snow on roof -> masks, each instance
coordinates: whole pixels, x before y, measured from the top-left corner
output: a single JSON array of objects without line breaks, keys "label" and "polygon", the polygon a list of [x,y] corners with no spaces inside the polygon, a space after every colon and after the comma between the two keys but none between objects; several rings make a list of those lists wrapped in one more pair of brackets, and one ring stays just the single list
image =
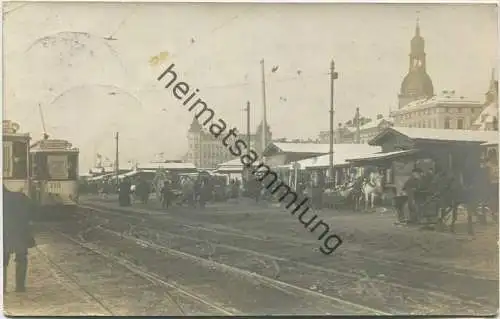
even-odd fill
[{"label": "snow on roof", "polygon": [[[217,165],[217,167],[216,171],[222,171],[220,172],[227,171],[234,171],[243,170],[244,166],[241,162],[240,158],[237,158]],[[253,165],[253,166],[257,166],[258,164],[256,161]]]},{"label": "snow on roof", "polygon": [[278,148],[278,152],[289,153],[310,153],[325,154],[329,152],[329,144],[309,143],[299,143],[277,142],[273,142],[267,146],[264,153],[266,157],[276,152],[272,152],[274,146],[277,150]]},{"label": "snow on roof", "polygon": [[363,156],[361,156],[357,158],[351,158],[347,159],[347,162],[353,162],[361,160],[366,160],[381,159],[388,158],[400,155],[412,154],[418,152],[418,150],[403,150],[401,151],[395,151],[391,152],[379,153]]},{"label": "snow on roof", "polygon": [[236,158],[222,163],[217,165],[217,167],[232,167],[237,166],[235,167],[243,166],[243,164],[241,162],[240,158]]},{"label": "snow on roof", "polygon": [[380,119],[373,120],[361,126],[360,127],[360,131],[378,127],[381,124],[385,121],[391,123],[393,122],[390,119],[382,118]]},{"label": "snow on roof", "polygon": [[465,130],[449,129],[416,128],[403,127],[392,127],[385,130],[373,138],[368,144],[372,144],[375,143],[386,134],[391,131],[395,131],[412,139],[445,141],[468,142],[479,142],[494,141],[498,140],[498,132],[494,131]]},{"label": "snow on roof", "polygon": [[491,142],[487,142],[480,145],[487,146],[492,146],[497,145],[498,147],[499,143],[498,141],[489,141]]},{"label": "snow on roof", "polygon": [[496,117],[497,121],[498,119],[499,112],[498,108],[498,104],[497,102],[493,102],[484,108],[477,118],[473,124],[475,126],[479,126],[479,129],[483,128],[488,124],[493,124]]},{"label": "snow on roof", "polygon": [[109,173],[111,174],[107,174],[94,177],[87,179],[90,181],[96,181],[104,179],[110,177],[114,175],[114,173]]},{"label": "snow on roof", "polygon": [[[381,151],[381,148],[378,146],[373,146],[366,144],[335,144],[334,147],[333,161],[335,166],[348,164],[347,159],[361,157],[376,153]],[[325,155],[318,156],[298,161],[298,162],[302,168],[311,167],[329,167],[329,154]]]},{"label": "snow on roof", "polygon": [[191,169],[196,170],[196,169],[195,165],[191,163],[187,163],[171,162],[164,163],[158,162],[160,163],[152,163],[140,164],[138,165],[138,169],[153,170],[155,170],[159,168],[170,170],[183,169]]},{"label": "snow on roof", "polygon": [[406,105],[401,109],[393,111],[395,113],[404,112],[409,109],[414,108],[423,108],[440,105],[447,104],[445,105],[460,104],[464,104],[468,106],[481,106],[484,104],[478,99],[473,99],[462,96],[455,94],[455,91],[447,91],[445,90],[436,95],[430,98],[426,98],[418,100],[411,102]]},{"label": "snow on roof", "polygon": [[121,179],[125,177],[131,177],[136,175],[140,173],[141,171],[140,171],[135,170],[131,171],[118,175],[118,178]]},{"label": "snow on roof", "polygon": [[104,167],[100,168],[98,167],[94,167],[96,168],[91,168],[90,171],[92,173],[102,173],[104,168],[104,172],[114,172],[115,169],[112,167]]}]

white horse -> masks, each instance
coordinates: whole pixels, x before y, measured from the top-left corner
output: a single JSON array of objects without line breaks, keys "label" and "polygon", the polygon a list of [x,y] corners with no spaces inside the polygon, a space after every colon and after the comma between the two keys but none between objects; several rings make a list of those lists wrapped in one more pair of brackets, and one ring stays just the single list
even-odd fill
[{"label": "white horse", "polygon": [[365,210],[368,210],[369,206],[372,210],[375,207],[374,203],[376,198],[380,198],[383,193],[383,187],[382,183],[383,179],[383,175],[378,172],[372,172],[369,176],[368,180],[365,181],[362,186],[362,190],[363,198],[365,202]]},{"label": "white horse", "polygon": [[182,178],[181,183],[182,192],[183,196],[183,202],[187,201],[190,206],[193,206],[195,200],[194,195],[194,187],[195,183],[189,176],[185,176],[187,177]]},{"label": "white horse", "polygon": [[167,176],[166,172],[162,170],[158,170],[155,175],[152,183],[153,183],[155,190],[156,197],[159,201],[161,198],[161,190],[163,186],[165,181],[167,180]]}]

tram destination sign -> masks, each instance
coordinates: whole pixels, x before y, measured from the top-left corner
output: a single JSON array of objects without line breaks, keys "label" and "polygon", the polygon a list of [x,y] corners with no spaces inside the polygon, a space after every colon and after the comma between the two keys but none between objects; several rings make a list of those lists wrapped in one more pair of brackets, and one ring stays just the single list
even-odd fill
[{"label": "tram destination sign", "polygon": [[70,149],[72,146],[72,144],[65,140],[57,140],[53,139],[55,140],[42,140],[40,143],[40,148],[43,149]]}]

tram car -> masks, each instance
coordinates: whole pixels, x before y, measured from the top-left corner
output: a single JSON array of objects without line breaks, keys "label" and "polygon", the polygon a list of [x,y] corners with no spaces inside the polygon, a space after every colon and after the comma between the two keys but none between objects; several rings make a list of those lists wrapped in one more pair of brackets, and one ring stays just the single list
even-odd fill
[{"label": "tram car", "polygon": [[15,192],[22,192],[29,196],[30,185],[29,184],[29,153],[30,133],[20,133],[20,124],[7,120],[3,120],[3,176],[3,182],[6,188]]},{"label": "tram car", "polygon": [[31,169],[30,174],[32,178],[32,197],[41,208],[53,209],[55,211],[70,211],[76,209],[78,202],[78,168],[79,150],[72,147],[72,144],[65,140],[57,139],[50,139],[45,134],[43,139],[31,145],[30,154]]},{"label": "tram car", "polygon": [[485,162],[489,172],[490,178],[492,184],[498,184],[499,172],[499,158],[498,149],[499,143],[495,141],[496,142],[490,142],[482,144],[483,148],[483,159]]}]

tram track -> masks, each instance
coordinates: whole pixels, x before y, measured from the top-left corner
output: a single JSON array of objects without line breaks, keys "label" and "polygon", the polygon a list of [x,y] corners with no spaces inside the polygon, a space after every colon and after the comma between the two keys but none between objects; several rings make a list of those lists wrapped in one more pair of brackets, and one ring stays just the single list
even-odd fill
[{"label": "tram track", "polygon": [[[76,287],[78,291],[83,292],[86,300],[98,304],[100,308],[104,310],[108,315],[113,316],[115,315],[112,310],[108,307],[97,297],[82,285],[70,274],[66,271],[54,261],[50,257],[50,256],[41,249],[35,246],[35,248],[39,254],[50,265],[51,269],[50,269],[54,276],[59,279],[63,277],[69,280],[74,287],[66,284],[65,286],[71,291]],[[60,282],[64,282],[64,280],[60,280]]]},{"label": "tram track", "polygon": [[[317,244],[317,242],[312,240],[302,239],[274,234],[263,233],[256,231],[249,232],[245,230],[239,229],[225,225],[208,222],[202,222],[201,225],[194,225],[192,220],[185,218],[179,214],[174,217],[168,215],[158,210],[152,211],[139,211],[141,210],[128,211],[118,208],[105,207],[98,205],[81,205],[82,208],[87,209],[99,210],[105,209],[108,213],[113,212],[117,213],[121,216],[125,215],[131,218],[137,218],[138,215],[153,218],[158,217],[179,223],[181,221],[183,227],[195,230],[200,230],[220,234],[226,234],[229,236],[236,236],[264,242],[267,242],[280,240],[286,242],[287,245],[300,247]],[[399,265],[408,269],[427,271],[439,272],[456,276],[487,281],[498,281],[498,278],[475,274],[473,269],[455,266],[444,266],[436,262],[430,262],[413,259],[400,259],[392,254],[380,251],[375,251],[368,255],[366,251],[359,251],[346,246],[343,251],[339,251],[336,255],[342,255],[344,251],[351,257],[355,255],[362,261],[369,260],[389,266]],[[373,255],[381,255],[385,257],[376,257]]]},{"label": "tram track", "polygon": [[[175,291],[180,293],[188,298],[205,305],[210,309],[214,309],[218,315],[235,315],[235,312],[222,307],[209,300],[205,299],[186,289],[180,286],[162,279],[159,275],[146,271],[135,265],[126,259],[108,253],[86,242],[85,238],[85,234],[98,229],[102,229],[103,225],[99,225],[80,232],[75,238],[68,234],[55,228],[51,228],[51,230],[72,243],[112,262],[125,268],[129,271],[149,281],[154,284],[164,286]],[[178,310],[179,315],[187,315],[183,309],[173,297],[167,293],[168,297]],[[86,290],[74,279],[71,280],[107,310],[112,315],[114,314],[102,304],[103,303]]]},{"label": "tram track", "polygon": [[[369,281],[370,285],[386,286],[390,287],[389,292],[398,289],[405,294],[416,294],[432,296],[434,301],[438,298],[449,303],[466,305],[466,307],[472,307],[478,311],[483,310],[487,306],[484,302],[478,302],[471,300],[467,300],[467,296],[458,296],[449,294],[447,291],[428,289],[423,289],[400,284],[392,280],[372,278],[365,273],[350,273],[334,269],[294,260],[253,250],[220,243],[211,241],[205,238],[193,237],[176,233],[163,229],[158,229],[159,223],[149,220],[145,220],[144,216],[136,216],[114,212],[100,210],[101,213],[122,217],[130,218],[136,221],[140,219],[142,226],[134,225],[137,230],[141,227],[140,231],[146,233],[154,229],[162,233],[155,233],[154,240],[168,243],[171,238],[181,239],[187,241],[182,247],[177,247],[173,250],[164,246],[147,241],[158,249],[162,249],[170,253],[185,254],[187,249],[189,255],[196,259],[200,253],[195,250],[186,247],[194,247],[198,244],[204,243],[213,250],[221,251],[221,249],[226,253],[235,252],[258,258],[263,258],[270,262],[275,269],[275,273],[280,274],[280,268],[279,263],[283,263],[287,267],[291,267],[306,269],[311,272],[333,275],[355,281],[365,280]],[[120,230],[119,221],[113,220],[114,229],[107,229],[104,231],[114,232],[116,236]],[[212,262],[213,252],[201,259]],[[237,269],[241,270],[241,264]],[[97,212],[95,208],[90,209]],[[271,275],[272,278],[277,275]],[[375,292],[378,289],[374,287]],[[217,232],[214,228],[212,231]],[[153,214],[149,214],[151,218]]]},{"label": "tram track", "polygon": [[[272,234],[262,233],[258,231],[254,231],[250,232],[225,225],[208,222],[204,222],[200,225],[191,224],[193,221],[176,214],[175,218],[164,213],[141,211],[125,211],[118,208],[110,208],[97,205],[93,206],[85,205],[81,208],[94,210],[98,211],[104,209],[106,213],[113,213],[135,219],[141,219],[145,217],[152,218],[161,217],[162,220],[167,220],[175,222],[188,229],[204,231],[222,235],[239,237],[264,242],[281,241],[289,246],[304,247],[304,245],[312,245],[317,244],[316,241]],[[379,251],[372,252],[368,254],[366,250],[355,249],[345,245],[344,251],[339,251],[336,256],[348,255],[351,261],[355,255],[360,261],[364,262],[368,260],[384,265],[391,266],[397,265],[405,268],[411,270],[429,271],[478,280],[498,282],[498,278],[476,274],[474,270],[468,268],[455,266],[451,267],[442,265],[436,262],[428,262],[411,259],[401,259],[390,253]],[[376,257],[372,255],[381,255],[384,257]]]},{"label": "tram track", "polygon": [[[246,304],[244,313],[254,313],[264,303],[271,303],[273,307],[283,302],[288,304],[286,309],[290,308],[292,313],[312,314],[319,309],[321,314],[329,311],[330,314],[335,314],[340,311],[350,314],[388,314],[388,313],[339,299],[282,282],[276,281],[258,274],[239,269],[202,258],[144,240],[110,230],[100,225],[87,232],[85,237],[86,243],[79,243],[90,249],[96,249],[89,246],[88,242],[100,241],[98,252],[106,256],[122,254],[127,242],[136,245],[132,250],[126,249],[128,257],[134,259],[148,260],[148,265],[142,265],[146,268],[154,267],[158,268],[158,253],[162,252],[164,256],[170,256],[162,263],[170,267],[177,263],[182,262],[182,272],[192,277],[197,275],[189,268],[201,267],[211,273],[215,272],[225,277],[226,283],[217,282],[217,285],[226,285],[225,289],[230,287],[237,291],[241,289],[248,290],[247,286],[242,288],[242,283],[262,289],[263,296],[258,296],[253,293],[243,298],[246,299],[258,298],[260,302],[251,306]],[[74,233],[75,229],[62,228],[66,230],[54,229],[57,233],[64,233],[65,237],[72,238],[68,233]],[[218,296],[225,301],[217,301],[224,304],[231,303],[230,299],[235,298],[234,294],[228,294],[224,296]],[[119,251],[114,253],[104,252],[101,246],[105,245]],[[274,290],[274,294],[282,297],[268,298],[264,297]],[[242,304],[241,300],[229,308],[233,309]],[[200,287],[200,291],[204,288],[202,295],[206,295],[207,287]],[[150,249],[149,257],[146,257],[145,249]],[[232,314],[243,312],[243,310],[233,310]],[[156,272],[147,270],[148,275]],[[203,277],[210,276],[206,271]],[[153,261],[152,254],[157,257]],[[296,303],[301,300],[302,305]],[[210,282],[209,278],[204,280]],[[87,237],[92,233],[91,238]]]}]

